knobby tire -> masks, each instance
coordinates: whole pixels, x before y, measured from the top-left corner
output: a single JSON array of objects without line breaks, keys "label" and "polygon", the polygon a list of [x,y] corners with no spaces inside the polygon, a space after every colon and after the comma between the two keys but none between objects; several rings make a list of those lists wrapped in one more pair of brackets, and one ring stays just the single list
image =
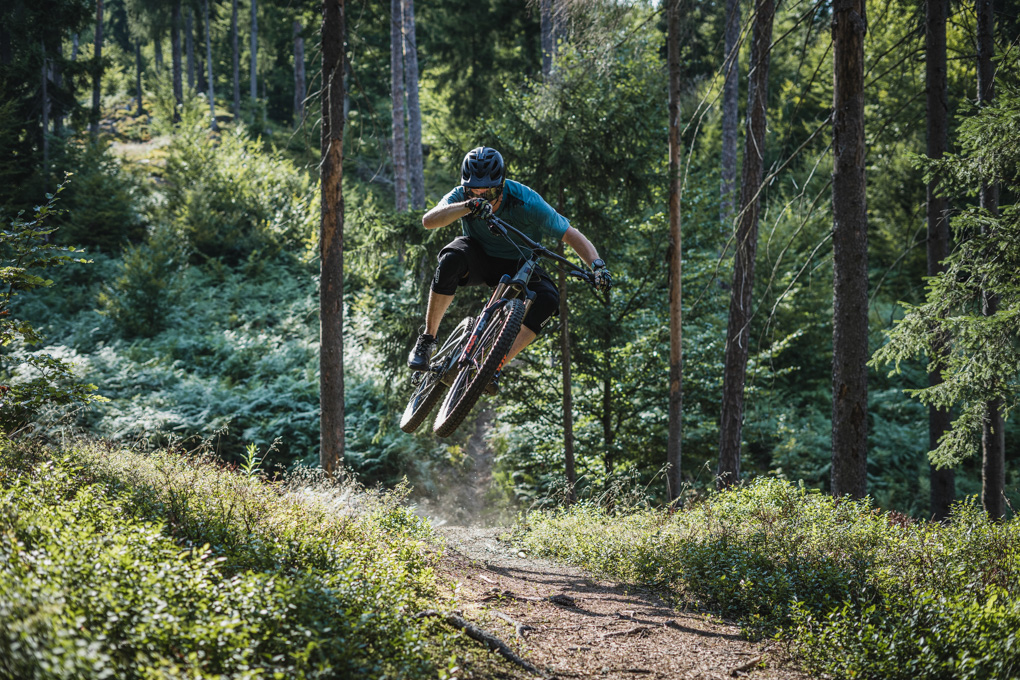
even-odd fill
[{"label": "knobby tire", "polygon": [[407,433],[414,433],[428,417],[434,407],[442,399],[448,387],[441,382],[439,374],[432,370],[428,370],[425,374],[413,393],[403,413],[400,423],[401,430]]},{"label": "knobby tire", "polygon": [[439,410],[434,427],[435,434],[442,437],[450,436],[463,421],[494,376],[510,349],[520,329],[525,313],[524,301],[515,298],[510,300],[493,315],[478,341],[471,355],[472,363],[461,368]]}]

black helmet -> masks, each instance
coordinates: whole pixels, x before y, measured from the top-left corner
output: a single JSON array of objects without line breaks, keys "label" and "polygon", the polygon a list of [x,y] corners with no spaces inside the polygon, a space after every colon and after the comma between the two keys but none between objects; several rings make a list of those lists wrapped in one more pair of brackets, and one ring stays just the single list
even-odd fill
[{"label": "black helmet", "polygon": [[461,168],[461,185],[470,188],[502,187],[505,180],[506,172],[504,162],[500,153],[494,149],[487,147],[477,147],[469,152],[464,158]]}]

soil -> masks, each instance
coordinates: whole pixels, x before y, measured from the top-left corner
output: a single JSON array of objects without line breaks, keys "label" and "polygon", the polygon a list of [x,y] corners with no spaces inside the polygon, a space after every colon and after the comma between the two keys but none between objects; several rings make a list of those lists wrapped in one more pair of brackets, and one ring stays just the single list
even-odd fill
[{"label": "soil", "polygon": [[[804,680],[810,677],[797,670],[779,644],[773,641],[747,642],[736,625],[708,615],[677,610],[657,593],[604,580],[565,564],[529,556],[498,537],[507,529],[440,525],[436,530],[446,538],[447,546],[441,566],[443,579],[451,591],[453,607],[462,617],[507,644],[515,654],[550,678],[640,679],[645,678],[707,679],[745,677],[757,680]],[[463,671],[469,677],[533,678],[538,676],[508,662],[495,666],[490,663],[468,664]]]}]

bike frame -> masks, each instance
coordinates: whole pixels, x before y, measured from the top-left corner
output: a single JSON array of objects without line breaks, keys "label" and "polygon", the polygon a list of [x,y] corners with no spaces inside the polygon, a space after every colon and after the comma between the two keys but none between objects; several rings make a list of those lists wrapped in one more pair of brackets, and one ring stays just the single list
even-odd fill
[{"label": "bike frame", "polygon": [[493,314],[511,299],[525,297],[525,315],[529,311],[536,295],[527,287],[538,265],[539,259],[543,257],[550,259],[567,268],[567,274],[592,283],[591,275],[577,268],[574,263],[538,243],[516,228],[495,216],[490,216],[488,222],[491,229],[499,233],[513,244],[508,234],[512,234],[520,239],[532,250],[532,254],[527,258],[514,276],[504,275],[493,291],[488,302],[479,316],[465,345],[456,362],[459,369],[472,361],[471,354],[475,345],[487,326]]}]

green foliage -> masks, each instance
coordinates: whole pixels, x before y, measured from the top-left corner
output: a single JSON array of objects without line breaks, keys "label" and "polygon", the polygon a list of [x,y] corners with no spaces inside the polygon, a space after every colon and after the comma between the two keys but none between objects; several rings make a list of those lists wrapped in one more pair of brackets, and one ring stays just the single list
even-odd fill
[{"label": "green foliage", "polygon": [[1020,586],[1020,526],[1015,518],[1003,523],[990,521],[972,501],[954,506],[949,524],[911,522],[902,514],[871,510],[870,500],[837,499],[778,480],[760,478],[749,486],[712,494],[675,511],[620,509],[615,513],[588,502],[567,510],[532,512],[515,526],[514,539],[536,554],[556,556],[631,582],[667,588],[683,600],[741,620],[747,635],[778,635],[794,639],[812,671],[840,678],[874,678],[1015,677],[1020,670],[1020,651],[1015,642]]},{"label": "green foliage", "polygon": [[45,270],[72,262],[87,263],[86,259],[74,257],[75,248],[66,249],[48,241],[55,228],[44,223],[55,213],[56,198],[66,185],[61,183],[54,194],[47,194],[47,204],[36,207],[32,219],[25,220],[20,212],[10,223],[9,229],[0,231],[0,282],[7,290],[0,292],[0,348],[7,347],[17,351],[8,354],[0,377],[10,384],[0,385],[0,422],[6,430],[23,424],[36,410],[46,405],[63,405],[96,401],[95,386],[81,382],[75,374],[72,363],[46,352],[28,352],[27,346],[42,344],[42,338],[29,321],[11,315],[14,298],[19,295],[54,283],[42,275]]},{"label": "green foliage", "polygon": [[[896,372],[901,362],[922,354],[928,358],[928,372],[941,371],[942,383],[907,391],[927,405],[959,409],[959,414],[930,457],[939,467],[954,466],[977,451],[987,401],[1002,399],[1007,413],[1017,403],[1020,351],[1016,339],[1020,326],[1020,287],[1016,274],[1020,266],[1020,206],[1004,204],[997,213],[974,207],[961,211],[950,224],[961,243],[945,261],[945,271],[928,279],[926,301],[915,305],[904,305],[905,315],[888,334],[889,343],[873,354],[872,365],[893,364]],[[927,167],[944,179],[943,187],[975,193],[983,182],[1001,182],[1014,186],[1020,174],[1020,146],[1016,141],[1020,123],[1020,86],[1011,80],[1002,83],[998,101],[974,115],[961,128],[963,152]],[[996,299],[994,313],[983,299],[986,295]]]},{"label": "green foliage", "polygon": [[165,201],[159,215],[160,220],[172,226],[198,259],[216,258],[234,266],[245,261],[271,259],[283,252],[300,253],[317,224],[318,210],[312,203],[317,194],[309,177],[278,153],[264,151],[260,141],[252,138],[240,127],[232,128],[217,139],[209,137],[206,119],[197,116],[196,120],[186,119],[166,150]]},{"label": "green foliage", "polygon": [[429,528],[391,497],[367,495],[353,486],[304,475],[282,485],[224,470],[219,466],[165,452],[146,457],[102,446],[87,446],[52,452],[30,451],[4,440],[0,456],[0,675],[23,678],[133,678],[173,676],[204,678],[436,677],[435,661],[451,656],[450,642],[406,614],[429,605],[434,594],[433,554],[424,548]]}]

